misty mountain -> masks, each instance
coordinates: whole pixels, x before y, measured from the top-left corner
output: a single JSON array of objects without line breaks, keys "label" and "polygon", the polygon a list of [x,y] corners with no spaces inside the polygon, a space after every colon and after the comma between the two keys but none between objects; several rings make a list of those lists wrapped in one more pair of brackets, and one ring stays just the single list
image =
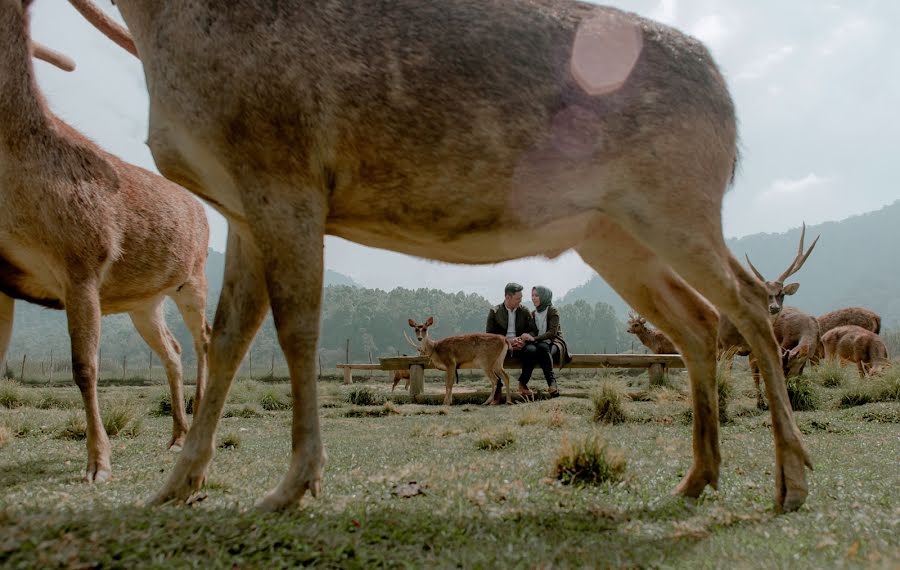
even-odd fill
[{"label": "misty mountain", "polygon": [[[836,222],[829,222],[807,227],[805,247],[809,246],[818,234],[822,237],[802,269],[787,281],[801,283],[798,293],[786,299],[785,303],[816,315],[841,307],[864,306],[882,314],[885,328],[900,326],[900,208],[900,201],[878,210]],[[797,228],[785,233],[765,233],[727,240],[727,245],[742,262],[748,254],[755,267],[768,279],[775,279],[787,268],[796,254],[801,230]],[[560,301],[570,303],[581,298],[589,303],[604,302],[614,307],[619,318],[627,316],[628,306],[600,277],[596,277],[571,291]]]}]

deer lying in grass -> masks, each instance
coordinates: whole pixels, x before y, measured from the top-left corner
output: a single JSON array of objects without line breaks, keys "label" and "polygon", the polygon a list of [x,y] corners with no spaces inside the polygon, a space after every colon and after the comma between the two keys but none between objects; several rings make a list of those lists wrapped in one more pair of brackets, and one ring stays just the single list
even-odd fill
[{"label": "deer lying in grass", "polygon": [[517,0],[421,2],[239,2],[235,8],[207,0],[193,2],[121,0],[115,2],[134,37],[111,23],[89,0],[70,0],[102,31],[141,58],[151,103],[149,145],[159,170],[216,206],[230,221],[225,284],[211,341],[209,394],[171,476],[153,502],[189,499],[205,481],[220,413],[235,371],[270,305],[291,371],[294,404],[292,458],[286,477],[259,505],[270,510],[296,505],[307,490],[318,493],[325,458],[316,406],[315,355],[321,300],[323,238],[328,233],[363,244],[446,262],[483,265],[529,256],[555,257],[572,248],[638,311],[657,325],[680,348],[690,374],[693,410],[693,462],[676,491],[692,498],[718,483],[720,463],[716,378],[716,325],[719,312],[734,322],[758,358],[772,407],[777,506],[796,510],[807,496],[805,465],[811,464],[789,405],[779,354],[765,309],[766,289],[730,254],[722,235],[720,205],[737,166],[737,129],[733,102],[712,57],[701,43],[671,28],[616,9],[570,0]]},{"label": "deer lying in grass", "polygon": [[[859,307],[850,307],[832,311],[822,315],[817,319],[822,337],[829,331],[839,326],[852,325],[857,325],[876,334],[880,334],[881,324],[881,316],[871,310]],[[825,349],[824,345],[820,343],[816,356],[818,360],[825,357]]]},{"label": "deer lying in grass", "polygon": [[[2,1],[0,5],[0,230],[0,363],[4,360],[13,324],[15,299],[66,311],[71,344],[73,378],[80,389],[86,411],[88,460],[84,476],[85,481],[105,481],[111,474],[109,441],[102,422],[96,391],[101,314],[128,312],[137,330],[165,365],[172,400],[173,428],[169,446],[182,446],[188,427],[184,406],[180,347],[165,323],[163,308],[166,295],[175,301],[192,335],[198,359],[197,405],[204,390],[208,326],[205,319],[208,228],[205,215],[198,201],[173,183],[108,154],[48,110],[34,79],[27,14],[18,2]],[[67,70],[75,66],[36,45],[33,53]]]},{"label": "deer lying in grass", "polygon": [[857,366],[860,379],[869,374],[876,373],[890,364],[887,348],[880,337],[872,331],[856,325],[843,325],[830,330],[821,338],[825,349],[825,358],[832,359],[838,359],[842,362],[854,362]]},{"label": "deer lying in grass", "polygon": [[633,312],[629,314],[628,328],[626,332],[636,335],[642,343],[654,354],[677,354],[678,351],[672,342],[665,334],[660,331],[652,329],[646,326],[646,319]]},{"label": "deer lying in grass", "polygon": [[[765,284],[769,317],[772,322],[776,339],[781,351],[782,369],[786,374],[791,367],[802,370],[809,356],[806,348],[797,350],[794,362],[789,362],[790,356],[784,353],[798,347],[791,342],[809,341],[810,335],[818,335],[817,329],[814,334],[809,321],[810,317],[798,309],[792,309],[792,313],[787,321],[783,322],[781,327],[775,324],[782,312],[785,295],[794,295],[799,289],[799,283],[784,284],[785,280],[800,270],[818,242],[818,236],[804,254],[805,222],[802,227],[797,254],[787,269],[774,281],[767,281],[746,256],[747,263],[757,278]],[[727,368],[731,368],[733,355],[748,356],[757,392],[759,406],[764,407],[765,403],[760,385],[759,369],[750,345],[727,316],[723,314],[719,320],[717,345],[719,354],[728,359]],[[803,357],[799,360],[801,352]]]},{"label": "deer lying in grass", "polygon": [[417,348],[423,356],[428,356],[435,367],[446,372],[446,379],[444,405],[452,405],[452,390],[456,377],[458,368],[463,365],[473,364],[483,369],[491,385],[491,395],[495,391],[498,379],[502,379],[506,386],[507,404],[512,403],[509,377],[502,365],[510,346],[506,338],[498,334],[476,333],[446,337],[435,342],[428,335],[428,328],[434,324],[434,317],[430,317],[422,324],[418,324],[412,319],[408,319],[409,326],[413,328],[418,342]]}]

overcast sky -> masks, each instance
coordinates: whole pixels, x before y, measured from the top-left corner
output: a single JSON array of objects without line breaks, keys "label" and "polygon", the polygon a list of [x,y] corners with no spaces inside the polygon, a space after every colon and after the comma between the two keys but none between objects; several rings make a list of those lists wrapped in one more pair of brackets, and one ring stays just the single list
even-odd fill
[{"label": "overcast sky", "polygon": [[[724,72],[737,105],[743,161],[735,187],[727,194],[723,216],[727,238],[761,232],[780,232],[807,223],[836,220],[881,207],[899,198],[896,168],[900,146],[900,53],[893,35],[900,25],[900,2],[885,0],[830,2],[818,0],[756,0],[635,0],[609,3],[673,25],[705,41]],[[39,0],[31,11],[33,38],[76,59],[79,68],[70,75],[37,61],[37,79],[54,111],[105,148],[131,162],[156,171],[145,143],[148,105],[140,63],[90,27],[68,4],[59,0]],[[433,287],[451,291],[475,291],[499,301],[505,281],[516,280],[528,286],[542,282],[560,295],[590,278],[594,273],[570,252],[553,261],[530,259],[493,266],[468,267],[435,263],[368,248],[334,238],[326,238],[326,266],[371,287]],[[224,251],[226,226],[222,217],[209,208],[212,248]],[[99,5],[117,16],[109,1]]]}]

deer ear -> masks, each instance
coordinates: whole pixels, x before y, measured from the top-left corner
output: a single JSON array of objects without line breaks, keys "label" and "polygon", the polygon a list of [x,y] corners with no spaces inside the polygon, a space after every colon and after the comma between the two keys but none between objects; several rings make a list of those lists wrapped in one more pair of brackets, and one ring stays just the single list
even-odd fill
[{"label": "deer ear", "polygon": [[432,326],[434,321],[433,318],[434,317],[429,317],[424,324],[424,326],[428,327]]},{"label": "deer ear", "polygon": [[414,328],[417,326],[415,321],[413,319],[409,319],[408,322],[409,326]]},{"label": "deer ear", "polygon": [[783,290],[785,295],[792,295],[796,293],[799,288],[800,284],[798,283],[792,283],[785,286],[784,286]]}]

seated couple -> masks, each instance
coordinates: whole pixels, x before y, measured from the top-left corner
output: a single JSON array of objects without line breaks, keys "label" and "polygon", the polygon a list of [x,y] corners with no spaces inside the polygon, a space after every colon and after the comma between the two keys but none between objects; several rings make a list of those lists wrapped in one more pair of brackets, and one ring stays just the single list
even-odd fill
[{"label": "seated couple", "polygon": [[[552,305],[552,293],[550,289],[540,286],[534,287],[531,292],[531,298],[536,310],[530,311],[521,305],[524,287],[516,283],[508,283],[505,288],[503,303],[491,308],[487,318],[486,333],[505,335],[510,346],[508,357],[514,357],[520,360],[522,366],[518,389],[519,393],[525,397],[533,396],[533,392],[527,386],[536,365],[540,366],[544,374],[550,396],[557,397],[559,393],[553,366],[554,361],[565,363],[569,358],[566,344],[563,338],[558,310]],[[493,404],[499,404],[502,385],[502,381],[498,381],[494,393],[489,402]]]}]

